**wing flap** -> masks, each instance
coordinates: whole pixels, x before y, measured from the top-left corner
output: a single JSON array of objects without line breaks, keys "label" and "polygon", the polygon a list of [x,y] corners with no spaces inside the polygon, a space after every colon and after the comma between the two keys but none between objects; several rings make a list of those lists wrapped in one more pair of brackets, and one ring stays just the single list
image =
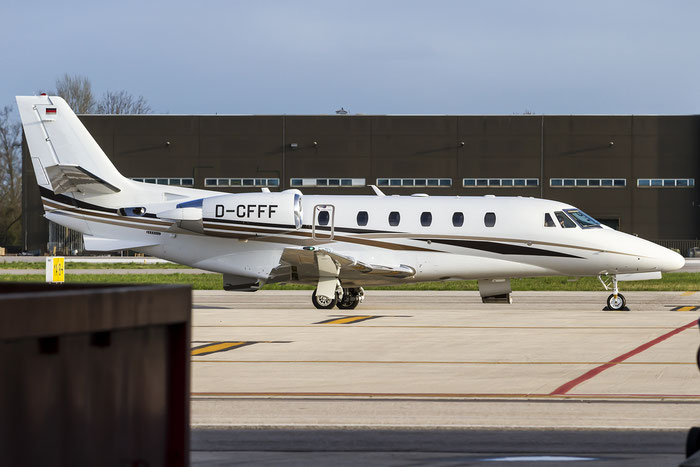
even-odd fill
[{"label": "wing flap", "polygon": [[281,267],[293,266],[304,275],[328,275],[330,269],[328,265],[329,260],[333,261],[337,266],[338,271],[341,275],[348,272],[363,275],[387,277],[400,279],[415,276],[416,270],[410,266],[402,264],[398,265],[380,265],[362,261],[350,256],[337,253],[329,250],[310,247],[303,248],[285,248],[281,257]]}]

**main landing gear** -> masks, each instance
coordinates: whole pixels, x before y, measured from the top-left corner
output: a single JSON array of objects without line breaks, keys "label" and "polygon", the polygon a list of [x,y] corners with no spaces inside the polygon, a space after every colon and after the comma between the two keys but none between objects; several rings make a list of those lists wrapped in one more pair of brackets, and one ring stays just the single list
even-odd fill
[{"label": "main landing gear", "polygon": [[606,309],[610,311],[628,311],[628,308],[626,306],[626,300],[624,296],[619,292],[618,286],[618,282],[616,275],[612,275],[607,282],[603,279],[602,275],[597,277],[606,290],[610,290],[612,287],[612,292],[607,299],[607,305]]},{"label": "main landing gear", "polygon": [[364,299],[364,290],[360,287],[358,288],[343,288],[340,290],[336,291],[335,296],[332,298],[322,295],[317,295],[317,290],[314,290],[312,297],[312,304],[318,309],[331,309],[337,306],[338,309],[347,310],[355,309]]}]

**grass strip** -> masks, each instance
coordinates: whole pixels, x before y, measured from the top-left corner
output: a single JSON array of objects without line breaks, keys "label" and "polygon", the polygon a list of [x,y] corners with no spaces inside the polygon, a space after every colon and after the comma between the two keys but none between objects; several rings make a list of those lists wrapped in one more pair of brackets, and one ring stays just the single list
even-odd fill
[{"label": "grass strip", "polygon": [[[191,267],[172,263],[152,263],[148,264],[141,262],[117,263],[103,263],[81,262],[66,262],[65,265],[66,270],[75,269],[192,269]],[[0,263],[0,270],[5,269],[31,269],[44,270],[46,266],[44,262],[10,262],[6,263]]]},{"label": "grass strip", "polygon": [[[124,274],[96,275],[89,274],[71,275],[67,273],[65,282],[84,283],[190,284],[196,290],[219,290],[223,288],[222,274],[199,274],[195,275],[175,273],[169,274]],[[596,277],[573,278],[557,276],[535,278],[511,279],[511,285],[514,291],[601,291],[602,287]],[[664,275],[661,280],[620,282],[621,291],[700,291],[700,273],[673,273]],[[366,287],[367,290],[418,290],[441,291],[478,291],[477,281],[463,281],[430,282],[414,284],[403,284],[395,286]],[[44,282],[44,275],[37,274],[19,275],[0,275],[0,281],[21,281]],[[286,285],[276,284],[265,285],[264,290],[313,290],[315,286],[292,284]]]}]

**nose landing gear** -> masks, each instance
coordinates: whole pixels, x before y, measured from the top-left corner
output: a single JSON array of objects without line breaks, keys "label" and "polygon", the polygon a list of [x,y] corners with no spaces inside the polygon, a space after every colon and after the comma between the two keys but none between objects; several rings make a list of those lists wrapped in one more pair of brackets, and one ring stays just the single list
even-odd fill
[{"label": "nose landing gear", "polygon": [[612,287],[612,294],[607,299],[607,307],[603,310],[612,311],[630,311],[626,306],[626,300],[624,296],[619,293],[617,276],[615,275],[610,276],[608,283],[599,274],[598,279],[606,290],[610,290]]}]

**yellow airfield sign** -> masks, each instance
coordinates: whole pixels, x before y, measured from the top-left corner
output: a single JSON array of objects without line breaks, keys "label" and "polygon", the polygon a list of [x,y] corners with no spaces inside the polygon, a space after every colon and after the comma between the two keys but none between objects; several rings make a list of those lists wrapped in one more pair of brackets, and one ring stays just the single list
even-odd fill
[{"label": "yellow airfield sign", "polygon": [[53,283],[63,283],[65,275],[65,257],[46,257],[46,282]]}]

